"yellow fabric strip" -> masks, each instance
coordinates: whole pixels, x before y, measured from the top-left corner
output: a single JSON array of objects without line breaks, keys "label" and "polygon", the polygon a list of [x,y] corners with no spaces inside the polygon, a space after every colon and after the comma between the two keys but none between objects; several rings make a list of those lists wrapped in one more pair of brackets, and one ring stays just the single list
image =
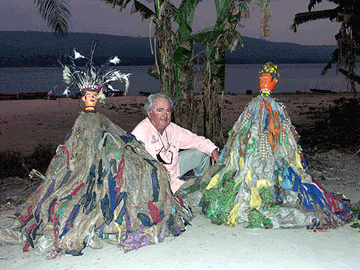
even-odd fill
[{"label": "yellow fabric strip", "polygon": [[257,180],[257,186],[255,187],[251,187],[251,192],[250,205],[250,209],[259,209],[261,206],[261,198],[259,193],[260,189],[261,189],[265,187],[271,186],[270,180],[268,179],[261,179]]},{"label": "yellow fabric strip", "polygon": [[244,199],[243,199],[237,203],[233,208],[230,213],[227,220],[226,225],[233,227],[234,226],[239,223],[238,217],[237,214],[239,210],[240,206],[244,201]]},{"label": "yellow fabric strip", "polygon": [[218,184],[219,180],[219,174],[216,174],[216,175],[212,177],[209,183],[205,189],[208,190],[214,187]]},{"label": "yellow fabric strip", "polygon": [[244,165],[244,158],[242,157],[240,157],[239,163],[240,171],[243,169]]},{"label": "yellow fabric strip", "polygon": [[120,245],[121,237],[121,233],[122,231],[120,225],[116,222],[114,221],[116,220],[118,215],[117,210],[114,210],[114,216],[113,220],[115,225],[117,228],[119,232],[118,237],[118,242]]},{"label": "yellow fabric strip", "polygon": [[257,180],[257,187],[260,191],[261,188],[271,186],[270,180],[268,179],[261,179]]},{"label": "yellow fabric strip", "polygon": [[261,199],[260,197],[258,188],[254,187],[251,187],[251,192],[250,205],[250,209],[259,209],[261,205]]},{"label": "yellow fabric strip", "polygon": [[246,182],[246,183],[251,184],[252,180],[251,174],[251,170],[250,168],[247,172],[246,179],[245,178]]}]

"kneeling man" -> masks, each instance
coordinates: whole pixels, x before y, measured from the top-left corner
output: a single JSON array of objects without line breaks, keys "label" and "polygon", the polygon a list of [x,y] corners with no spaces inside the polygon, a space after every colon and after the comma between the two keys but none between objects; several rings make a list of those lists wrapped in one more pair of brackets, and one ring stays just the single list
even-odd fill
[{"label": "kneeling man", "polygon": [[174,194],[184,182],[180,178],[189,171],[193,170],[195,177],[200,177],[210,166],[210,156],[212,165],[219,161],[219,153],[218,149],[214,143],[202,136],[199,136],[171,122],[171,116],[173,109],[173,102],[166,94],[160,93],[156,93],[151,95],[147,98],[147,102],[144,107],[147,118],[140,122],[134,129],[132,133],[138,140],[143,142],[147,151],[155,158],[165,166],[169,173],[171,178],[170,185]]}]

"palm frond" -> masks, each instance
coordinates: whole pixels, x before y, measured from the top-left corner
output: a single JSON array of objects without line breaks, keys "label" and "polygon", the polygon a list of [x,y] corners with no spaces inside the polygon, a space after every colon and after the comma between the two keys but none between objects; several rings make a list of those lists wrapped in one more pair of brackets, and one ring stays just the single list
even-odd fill
[{"label": "palm frond", "polygon": [[215,0],[215,4],[218,16],[218,18],[222,18],[225,17],[225,16],[234,0]]},{"label": "palm frond", "polygon": [[180,39],[185,40],[186,40],[191,36],[192,30],[191,26],[185,21],[184,23],[184,21],[180,23],[177,31],[180,38]]},{"label": "palm frond", "polygon": [[215,2],[217,13],[217,20],[215,26],[215,27],[219,29],[224,27],[223,26],[228,22],[228,14],[227,14],[233,1],[234,0],[215,0]]},{"label": "palm frond", "polygon": [[328,63],[322,71],[321,75],[325,75],[330,68],[332,68],[333,63],[337,63],[339,61],[340,49],[338,48],[333,52],[332,59],[329,63],[328,61]]},{"label": "palm frond", "polygon": [[193,34],[190,38],[191,41],[205,45],[209,44],[221,34],[225,32],[225,30],[219,31],[215,30],[214,27],[208,27],[204,29]]},{"label": "palm frond", "polygon": [[232,12],[232,13],[228,15],[228,21],[231,22],[237,20],[235,21],[240,21],[241,18],[250,18],[250,13],[249,8],[247,4],[243,2],[240,2],[242,3],[238,4]]},{"label": "palm frond", "polygon": [[149,8],[140,2],[135,0],[131,10],[131,14],[138,12],[140,12],[140,13],[143,18],[143,19],[147,19],[152,18],[150,17],[156,14]]},{"label": "palm frond", "polygon": [[131,0],[100,0],[102,1],[113,6],[114,9],[117,6],[121,7],[120,8],[120,12],[124,9],[125,9],[127,5]]},{"label": "palm frond", "polygon": [[356,75],[354,72],[345,70],[340,68],[339,67],[339,72],[346,76],[348,79],[356,82],[359,84],[360,84],[360,76]]},{"label": "palm frond", "polygon": [[160,11],[163,4],[164,0],[154,0],[155,14],[158,19],[159,17],[159,15],[161,11]]},{"label": "palm frond", "polygon": [[47,23],[48,27],[50,27],[56,34],[63,35],[67,34],[69,28],[68,23],[69,18],[70,20],[71,14],[69,8],[68,0],[36,0],[39,13],[42,17]]},{"label": "palm frond", "polygon": [[192,51],[187,49],[181,46],[180,46],[174,51],[173,56],[173,60],[177,63],[181,65],[184,65],[188,63],[192,56]]},{"label": "palm frond", "polygon": [[189,38],[192,32],[192,26],[195,10],[198,4],[201,0],[183,0],[181,3],[174,16],[174,20],[179,24],[178,33],[181,39],[186,40]]},{"label": "palm frond", "polygon": [[242,18],[250,18],[250,12],[248,4],[248,1],[241,1],[241,2],[237,4],[233,10],[232,9],[231,15],[235,17],[239,20]]},{"label": "palm frond", "polygon": [[323,1],[321,0],[310,0],[310,2],[308,6],[308,11],[311,12],[311,11],[314,7],[315,5],[320,3]]},{"label": "palm frond", "polygon": [[294,22],[291,26],[290,29],[292,29],[295,33],[297,30],[297,26],[304,23],[311,21],[328,18],[328,19],[332,20],[336,18],[339,11],[340,11],[338,6],[337,8],[333,9],[324,10],[318,11],[299,13],[297,13],[294,18]]},{"label": "palm frond", "polygon": [[193,17],[195,10],[197,6],[201,0],[183,0],[180,5],[174,17],[175,22],[180,23],[183,21],[187,21],[190,25],[192,25]]}]

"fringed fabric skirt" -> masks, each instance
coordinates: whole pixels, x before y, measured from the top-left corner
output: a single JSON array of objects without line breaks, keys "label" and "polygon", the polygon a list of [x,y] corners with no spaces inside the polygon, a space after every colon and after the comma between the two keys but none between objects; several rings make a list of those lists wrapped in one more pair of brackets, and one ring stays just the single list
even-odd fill
[{"label": "fringed fabric skirt", "polygon": [[271,97],[259,95],[249,103],[229,133],[229,137],[221,156],[222,160],[217,165],[217,169],[210,179],[201,202],[202,209],[206,216],[215,223],[233,226],[239,223],[245,223],[249,227],[272,228],[293,228],[304,227],[321,229],[337,227],[340,222],[349,222],[352,218],[349,205],[343,196],[328,192],[309,174],[298,143],[298,136],[283,105]]},{"label": "fringed fabric skirt", "polygon": [[63,251],[75,255],[79,255],[85,246],[94,245],[96,239],[109,239],[118,244],[125,246],[126,251],[162,241],[166,235],[179,235],[192,217],[191,212],[171,193],[168,174],[161,164],[152,158],[142,145],[131,134],[127,133],[100,113],[81,113],[63,145],[59,145],[46,173],[46,178],[44,182],[28,199],[20,216],[21,224],[21,232],[26,240],[24,251],[45,239],[51,239],[54,254]]}]

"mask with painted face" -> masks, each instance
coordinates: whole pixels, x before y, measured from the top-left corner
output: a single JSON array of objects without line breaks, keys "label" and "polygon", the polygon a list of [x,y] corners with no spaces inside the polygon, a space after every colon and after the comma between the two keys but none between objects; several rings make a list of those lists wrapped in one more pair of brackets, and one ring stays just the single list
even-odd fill
[{"label": "mask with painted face", "polygon": [[259,85],[261,94],[270,95],[270,94],[274,89],[277,83],[280,76],[276,65],[271,62],[267,62],[259,72]]},{"label": "mask with painted face", "polygon": [[278,81],[278,79],[274,78],[273,80],[272,76],[268,73],[263,73],[265,74],[262,74],[259,80],[259,86],[261,91],[267,90],[271,92],[272,92],[276,85]]},{"label": "mask with painted face", "polygon": [[85,90],[85,93],[82,99],[85,104],[86,109],[84,110],[87,112],[93,112],[95,111],[95,107],[98,101],[98,92],[91,89],[92,90]]}]

